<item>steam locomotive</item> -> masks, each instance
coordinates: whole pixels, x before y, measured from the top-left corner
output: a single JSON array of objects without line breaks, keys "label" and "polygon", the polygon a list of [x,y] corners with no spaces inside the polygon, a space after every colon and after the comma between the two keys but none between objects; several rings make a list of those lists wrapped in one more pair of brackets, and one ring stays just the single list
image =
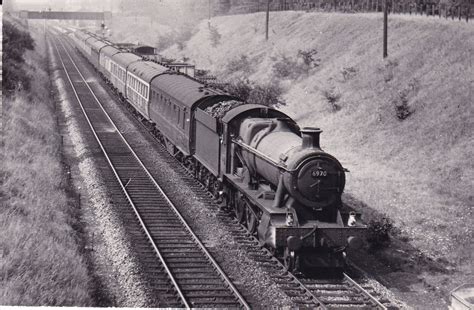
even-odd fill
[{"label": "steam locomotive", "polygon": [[345,184],[345,172],[340,162],[334,157],[322,150],[319,143],[321,130],[317,128],[300,128],[289,116],[273,108],[261,105],[249,104],[223,91],[209,86],[166,65],[144,59],[90,33],[78,30],[69,35],[76,46],[103,76],[137,112],[160,138],[168,151],[185,165],[188,169],[222,204],[233,210],[237,219],[267,247],[283,260],[289,270],[311,270],[317,268],[343,268],[345,264],[345,252],[348,247],[358,247],[366,231],[366,225],[361,222],[361,215],[342,203],[341,198]]}]

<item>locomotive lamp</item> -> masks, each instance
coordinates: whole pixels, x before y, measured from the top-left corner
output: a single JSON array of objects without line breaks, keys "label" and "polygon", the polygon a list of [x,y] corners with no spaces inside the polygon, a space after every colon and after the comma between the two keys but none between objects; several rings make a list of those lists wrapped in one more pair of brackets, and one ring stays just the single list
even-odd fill
[{"label": "locomotive lamp", "polygon": [[356,213],[353,211],[352,210],[349,214],[349,217],[347,222],[347,226],[355,226],[356,222]]},{"label": "locomotive lamp", "polygon": [[286,218],[286,226],[291,227],[294,225],[294,218],[292,213],[288,212],[287,211]]}]

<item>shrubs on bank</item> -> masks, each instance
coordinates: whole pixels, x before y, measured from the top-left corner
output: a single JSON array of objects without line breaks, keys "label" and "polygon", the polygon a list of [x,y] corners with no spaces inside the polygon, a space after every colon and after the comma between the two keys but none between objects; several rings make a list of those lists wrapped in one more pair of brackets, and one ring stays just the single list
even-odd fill
[{"label": "shrubs on bank", "polygon": [[[3,85],[8,91],[8,97],[3,99],[2,166],[2,206],[0,210],[0,285],[0,305],[71,306],[90,306],[94,304],[91,292],[91,282],[86,263],[81,248],[81,233],[77,230],[79,226],[79,209],[66,193],[69,186],[61,160],[61,138],[58,133],[54,112],[54,102],[50,92],[49,78],[46,69],[44,37],[38,37],[35,45],[29,34],[16,29],[15,25],[4,19],[4,42],[3,51],[14,56],[3,63],[4,76]],[[34,52],[24,52],[36,47]]]},{"label": "shrubs on bank", "polygon": [[259,84],[255,82],[251,81],[247,79],[238,79],[233,81],[232,81],[226,85],[225,90],[230,93],[251,104],[259,104],[272,107],[284,106],[286,104],[282,97],[283,90],[276,84],[272,83],[264,84]]},{"label": "shrubs on bank", "polygon": [[24,54],[27,50],[34,50],[34,42],[29,33],[20,30],[7,20],[3,20],[3,57],[2,61],[3,71],[3,81],[2,83],[3,93],[7,95],[11,94],[16,89],[22,89],[29,90],[30,86],[30,79],[24,66],[25,61]]},{"label": "shrubs on bank", "polygon": [[298,51],[295,57],[290,57],[285,55],[281,55],[276,57],[272,57],[273,65],[273,73],[277,78],[290,79],[294,79],[309,74],[311,70],[320,66],[321,59],[316,57],[318,53],[316,49],[310,49],[308,50],[298,50]]}]

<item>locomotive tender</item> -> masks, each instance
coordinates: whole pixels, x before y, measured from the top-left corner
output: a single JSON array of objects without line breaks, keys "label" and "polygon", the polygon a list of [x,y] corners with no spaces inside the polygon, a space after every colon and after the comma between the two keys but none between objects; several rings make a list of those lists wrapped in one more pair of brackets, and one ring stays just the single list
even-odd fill
[{"label": "locomotive tender", "polygon": [[233,210],[237,219],[266,246],[284,261],[289,270],[306,270],[320,267],[327,268],[344,268],[346,247],[360,247],[360,239],[365,236],[366,226],[360,220],[361,215],[342,204],[341,197],[345,184],[345,172],[338,160],[321,149],[319,142],[321,130],[317,128],[300,128],[292,119],[280,111],[263,105],[247,104],[227,93],[204,84],[184,74],[171,70],[169,66],[146,60],[90,33],[78,30],[70,35],[76,46],[123,98],[129,102],[164,144],[170,153],[183,163],[220,202]]}]

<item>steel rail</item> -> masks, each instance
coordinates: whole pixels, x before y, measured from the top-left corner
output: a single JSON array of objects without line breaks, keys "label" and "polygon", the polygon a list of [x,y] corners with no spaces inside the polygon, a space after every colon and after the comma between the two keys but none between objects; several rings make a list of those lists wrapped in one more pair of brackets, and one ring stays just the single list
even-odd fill
[{"label": "steel rail", "polygon": [[[245,309],[250,309],[250,307],[234,285],[220,267],[215,260],[192,230],[175,206],[164,192],[127,141],[103,107],[100,101],[90,87],[61,40],[59,39],[60,43],[87,87],[98,104],[112,125],[144,171],[175,213],[187,231],[207,257],[220,276],[226,283]],[[158,255],[184,303],[187,308],[190,308],[185,297],[167,266],[163,258],[138,212],[120,179],[101,142],[94,130],[93,126],[90,121],[81,103],[81,108],[86,117],[87,121],[93,132],[95,137],[106,157],[109,164],[133,208],[135,213],[139,219],[140,223]],[[73,88],[76,97],[80,102],[80,100],[62,60],[60,59],[70,83]],[[59,51],[57,45],[55,44],[56,49]]]},{"label": "steel rail", "polygon": [[358,289],[367,297],[372,301],[382,310],[387,310],[387,307],[381,303],[380,302],[378,299],[373,296],[359,284],[351,278],[345,273],[343,273],[344,279],[345,279],[354,286]]},{"label": "steel rail", "polygon": [[[76,98],[80,105],[82,111],[94,135],[107,161],[127,198],[135,213],[141,225],[144,230],[147,237],[151,243],[170,279],[175,287],[183,303],[187,309],[191,309],[187,302],[184,296],[169,269],[155,243],[153,239],[149,233],[134,204],[125,187],[121,181],[119,176],[108,155],[93,126],[82,104],[82,101],[79,97],[64,63],[59,51],[57,44],[53,41],[61,62],[69,82],[70,83]],[[80,71],[79,73],[86,84],[88,85]],[[70,57],[64,46],[61,41],[64,50],[68,55]],[[73,62],[74,66],[77,68]]]}]

